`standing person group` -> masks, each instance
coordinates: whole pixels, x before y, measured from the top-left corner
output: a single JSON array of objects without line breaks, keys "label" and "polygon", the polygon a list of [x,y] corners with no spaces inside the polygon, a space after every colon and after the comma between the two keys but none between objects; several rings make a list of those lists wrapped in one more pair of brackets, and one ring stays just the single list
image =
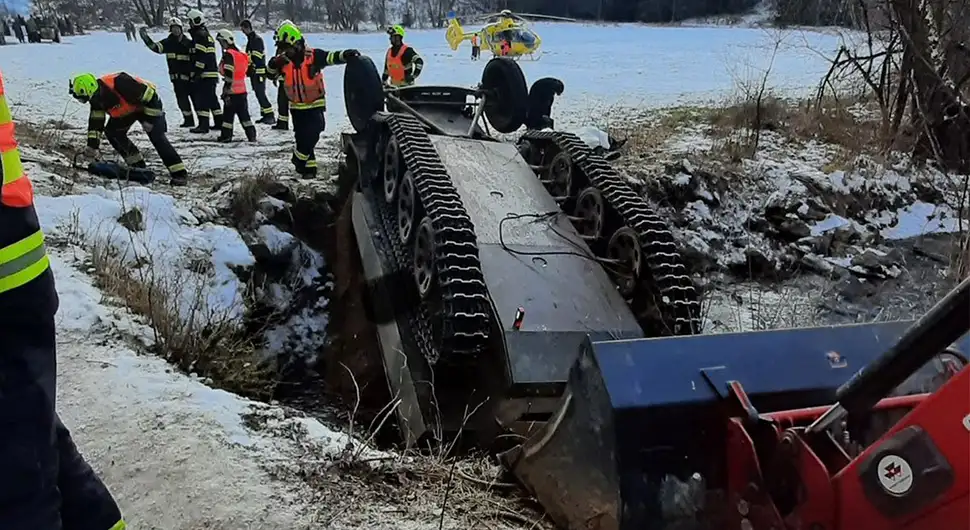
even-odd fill
[{"label": "standing person group", "polygon": [[[240,50],[231,31],[223,28],[214,40],[199,9],[187,12],[189,27],[187,34],[180,19],[169,19],[169,35],[155,43],[144,28],[139,32],[146,46],[155,53],[165,56],[177,103],[183,119],[181,126],[193,133],[206,133],[214,129],[220,131],[219,142],[232,142],[235,119],[241,123],[248,142],[256,141],[257,132],[249,112],[247,79],[259,103],[260,122],[286,131],[292,115],[295,144],[291,160],[298,174],[308,179],[318,174],[314,150],[325,127],[326,91],[323,68],[344,64],[360,55],[357,50],[328,51],[308,46],[300,29],[290,21],[283,21],[274,33],[275,54],[267,61],[265,44],[248,19],[239,24],[247,39],[245,51]],[[88,154],[96,156],[102,133],[131,167],[145,167],[145,160],[126,134],[132,124],[139,121],[169,172],[172,185],[186,184],[187,173],[181,158],[168,140],[162,104],[154,84],[125,72],[118,72],[97,78],[92,74],[83,74],[71,80],[71,96],[91,106],[88,136]],[[423,70],[424,62],[416,50],[404,43],[405,29],[396,24],[387,30],[390,42],[386,55],[382,78],[386,85],[397,88],[411,86]],[[264,86],[268,78],[279,86],[277,97],[279,116],[275,116]],[[216,57],[216,41],[222,49],[221,60]],[[220,78],[223,82],[221,92],[217,84]]]}]

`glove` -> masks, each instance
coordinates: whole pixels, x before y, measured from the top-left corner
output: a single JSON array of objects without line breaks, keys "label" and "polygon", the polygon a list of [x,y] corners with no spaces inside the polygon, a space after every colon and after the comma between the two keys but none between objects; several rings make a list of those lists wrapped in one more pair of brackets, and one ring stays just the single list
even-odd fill
[{"label": "glove", "polygon": [[144,121],[142,122],[141,122],[143,129],[146,133],[151,133],[154,128],[154,124],[152,122]]},{"label": "glove", "polygon": [[141,37],[146,38],[148,37],[148,29],[147,27],[143,27],[139,29],[139,33]]},{"label": "glove", "polygon": [[359,51],[355,49],[347,49],[349,50],[344,50],[343,55],[344,60],[356,59],[361,55]]}]

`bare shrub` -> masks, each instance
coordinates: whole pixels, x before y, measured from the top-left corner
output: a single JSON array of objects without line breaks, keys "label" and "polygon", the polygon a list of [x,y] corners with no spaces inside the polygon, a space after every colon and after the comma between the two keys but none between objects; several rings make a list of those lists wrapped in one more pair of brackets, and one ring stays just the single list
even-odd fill
[{"label": "bare shrub", "polygon": [[152,332],[156,353],[188,372],[210,379],[220,388],[257,398],[269,397],[277,384],[275,369],[257,362],[257,345],[245,334],[238,321],[229,311],[209,308],[207,285],[191,275],[206,273],[198,266],[193,270],[164,266],[129,234],[127,245],[120,249],[107,232],[80,228],[79,212],[73,212],[71,224],[66,231],[70,241],[85,246],[94,272],[95,282],[105,293],[116,298],[130,311],[145,318]]},{"label": "bare shrub", "polygon": [[230,202],[230,209],[232,218],[238,227],[251,227],[256,221],[260,201],[267,196],[267,192],[276,181],[276,176],[267,168],[254,175],[248,175],[244,177],[233,191]]}]

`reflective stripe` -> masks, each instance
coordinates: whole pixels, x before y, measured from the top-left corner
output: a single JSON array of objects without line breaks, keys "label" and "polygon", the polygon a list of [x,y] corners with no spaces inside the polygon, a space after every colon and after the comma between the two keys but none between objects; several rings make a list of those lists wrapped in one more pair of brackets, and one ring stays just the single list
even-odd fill
[{"label": "reflective stripe", "polygon": [[22,286],[40,276],[49,266],[49,260],[43,244],[44,237],[42,232],[38,231],[28,237],[4,248],[0,249],[0,293]]},{"label": "reflective stripe", "polygon": [[8,123],[12,121],[12,116],[8,104],[7,104],[5,95],[0,95],[0,124],[4,124]]},{"label": "reflective stripe", "polygon": [[107,530],[126,530],[127,526],[124,520],[121,520],[118,522],[109,529]]},{"label": "reflective stripe", "polygon": [[0,153],[0,158],[2,158],[3,185],[9,185],[21,179],[24,175],[23,165],[20,157],[19,150],[14,146],[11,150]]},{"label": "reflective stripe", "polygon": [[319,99],[310,103],[298,103],[290,102],[289,106],[290,110],[305,110],[317,108],[326,108],[326,99]]}]

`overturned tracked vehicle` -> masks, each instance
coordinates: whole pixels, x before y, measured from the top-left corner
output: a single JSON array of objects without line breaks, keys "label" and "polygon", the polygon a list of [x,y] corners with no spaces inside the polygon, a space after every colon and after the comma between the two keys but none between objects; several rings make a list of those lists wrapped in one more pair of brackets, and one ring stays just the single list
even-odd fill
[{"label": "overturned tracked vehicle", "polygon": [[503,430],[529,431],[529,425],[547,420],[560,401],[570,369],[587,337],[597,340],[692,334],[699,330],[698,297],[666,224],[606,162],[574,134],[549,130],[524,132],[517,144],[497,140],[489,129],[505,134],[519,130],[530,111],[528,85],[517,63],[500,57],[487,62],[478,88],[431,86],[385,89],[371,59],[364,57],[347,65],[344,78],[347,111],[356,133],[343,135],[342,176],[357,183],[352,202],[354,232],[369,290],[369,314],[377,326],[383,362],[404,436],[410,443],[430,433],[474,431],[487,441]]}]

